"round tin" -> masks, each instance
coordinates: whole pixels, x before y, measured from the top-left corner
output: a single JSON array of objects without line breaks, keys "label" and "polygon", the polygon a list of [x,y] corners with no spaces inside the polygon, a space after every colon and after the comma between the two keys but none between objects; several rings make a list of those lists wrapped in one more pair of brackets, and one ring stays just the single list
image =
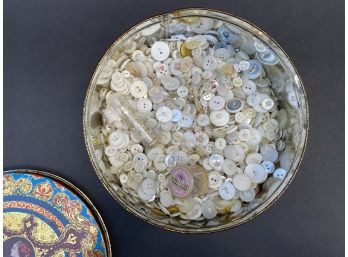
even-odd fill
[{"label": "round tin", "polygon": [[72,184],[56,175],[50,174],[46,172],[35,170],[22,169],[5,171],[3,175],[3,242],[4,256],[25,256],[29,257],[38,256],[65,256],[112,257],[109,237],[104,223],[100,215],[92,203],[85,194]]}]

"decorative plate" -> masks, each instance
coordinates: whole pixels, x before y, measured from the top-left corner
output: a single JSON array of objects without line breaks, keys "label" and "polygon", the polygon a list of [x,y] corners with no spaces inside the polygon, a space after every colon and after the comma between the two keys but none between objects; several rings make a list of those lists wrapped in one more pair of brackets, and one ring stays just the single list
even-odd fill
[{"label": "decorative plate", "polygon": [[109,238],[104,224],[98,212],[91,202],[82,192],[69,182],[55,175],[40,171],[30,170],[12,170],[4,172],[3,181],[3,242],[4,256],[9,257],[77,257],[81,256],[96,257],[111,257],[111,250]]}]

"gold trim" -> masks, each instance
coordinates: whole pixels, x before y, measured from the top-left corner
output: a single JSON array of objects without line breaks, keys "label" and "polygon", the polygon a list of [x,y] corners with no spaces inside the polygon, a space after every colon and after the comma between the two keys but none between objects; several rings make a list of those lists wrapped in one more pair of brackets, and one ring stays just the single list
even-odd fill
[{"label": "gold trim", "polygon": [[62,183],[65,186],[69,189],[76,195],[82,198],[82,199],[86,205],[95,216],[97,223],[101,230],[104,239],[107,256],[108,257],[112,257],[112,252],[110,238],[104,222],[100,214],[97,209],[89,198],[78,188],[70,182],[57,175],[43,171],[39,170],[25,169],[15,169],[11,170],[7,170],[3,172],[3,174],[12,173],[17,173],[28,174],[39,175],[50,178]]},{"label": "gold trim", "polygon": [[[116,201],[129,212],[146,222],[166,230],[187,234],[198,234],[218,232],[239,226],[251,220],[270,208],[279,198],[285,191],[293,180],[297,173],[302,162],[307,146],[308,141],[309,119],[309,111],[308,100],[302,80],[294,64],[284,50],[274,38],[254,24],[236,15],[226,12],[214,9],[206,8],[197,8],[193,7],[191,8],[184,8],[152,16],[133,26],[117,38],[110,46],[99,61],[93,73],[86,92],[83,108],[83,128],[85,144],[89,158],[96,173],[105,188]],[[269,202],[264,207],[260,209],[267,201],[263,202],[259,207],[247,215],[251,215],[251,216],[237,223],[227,224],[213,228],[203,228],[199,229],[193,228],[179,229],[173,225],[161,224],[157,223],[156,220],[145,217],[135,211],[132,210],[121,201],[111,192],[110,187],[103,178],[100,171],[92,157],[92,154],[88,145],[89,144],[87,136],[87,100],[91,90],[92,85],[92,81],[103,59],[112,48],[112,47],[118,43],[120,39],[130,31],[150,20],[165,16],[166,15],[174,15],[179,12],[194,11],[206,11],[225,15],[239,20],[252,27],[262,33],[262,36],[270,39],[289,62],[295,74],[298,78],[300,87],[303,93],[304,99],[304,104],[303,108],[305,108],[304,127],[305,133],[303,141],[303,148],[297,164],[293,169],[293,173],[283,188],[278,193],[279,187],[268,199],[274,198]]]}]

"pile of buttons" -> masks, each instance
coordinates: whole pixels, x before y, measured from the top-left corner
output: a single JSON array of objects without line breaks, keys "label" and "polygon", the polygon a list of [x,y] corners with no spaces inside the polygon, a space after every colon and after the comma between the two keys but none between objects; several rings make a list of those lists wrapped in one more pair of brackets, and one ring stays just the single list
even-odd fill
[{"label": "pile of buttons", "polygon": [[[100,73],[97,82],[100,89],[101,112],[103,117],[103,125],[100,136],[104,156],[110,164],[110,171],[118,180],[123,191],[128,193],[133,199],[172,217],[178,216],[184,220],[195,220],[212,219],[218,215],[229,213],[238,214],[244,206],[260,203],[262,192],[267,191],[267,197],[271,194],[286,176],[292,162],[294,154],[291,149],[286,151],[286,130],[290,123],[291,115],[280,104],[279,97],[283,97],[286,105],[297,111],[298,103],[294,89],[287,77],[276,54],[268,47],[256,38],[244,34],[233,25],[208,18],[200,18],[189,22],[175,20],[163,27],[158,24],[152,25],[125,42],[122,49],[122,55],[109,61]],[[168,177],[176,166],[202,165],[207,174],[209,188],[206,195],[181,198],[174,195],[168,186]],[[113,100],[121,95],[135,109],[136,119],[142,119],[146,127],[154,132],[157,136],[155,141],[149,145],[141,143],[141,136],[125,123],[112,105]]]}]

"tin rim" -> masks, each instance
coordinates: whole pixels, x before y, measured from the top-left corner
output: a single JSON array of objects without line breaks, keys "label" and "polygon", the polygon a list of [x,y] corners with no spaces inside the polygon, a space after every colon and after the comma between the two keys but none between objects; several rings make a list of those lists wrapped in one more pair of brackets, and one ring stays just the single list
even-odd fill
[{"label": "tin rim", "polygon": [[[297,174],[307,148],[309,132],[309,109],[307,96],[301,77],[292,61],[285,51],[275,39],[266,32],[253,23],[232,13],[210,8],[191,7],[189,8],[175,9],[175,10],[151,16],[132,26],[118,37],[103,54],[99,60],[97,65],[94,70],[88,85],[83,106],[83,119],[82,121],[85,144],[90,161],[97,176],[109,194],[124,208],[129,212],[133,214],[137,217],[146,222],[157,227],[170,231],[186,234],[203,234],[224,231],[241,225],[253,219],[266,211],[282,196]],[[87,132],[88,112],[87,114],[88,99],[92,89],[92,83],[98,69],[101,65],[104,58],[119,41],[124,36],[129,32],[138,26],[153,19],[165,16],[166,15],[172,15],[179,12],[186,12],[189,11],[204,11],[221,14],[235,18],[261,32],[266,38],[270,39],[279,50],[286,58],[298,79],[298,84],[302,91],[304,100],[304,104],[303,109],[305,109],[304,118],[304,129],[303,147],[298,157],[298,161],[295,167],[292,167],[293,173],[289,180],[281,190],[277,189],[257,208],[246,215],[246,216],[250,215],[250,217],[235,223],[231,223],[220,225],[216,227],[190,228],[181,229],[175,226],[157,222],[156,220],[141,214],[132,209],[115,196],[96,163],[92,156],[91,147],[90,149]],[[266,204],[269,199],[270,201]]]},{"label": "tin rim", "polygon": [[81,199],[87,207],[93,214],[98,226],[101,230],[105,244],[106,251],[107,257],[112,257],[112,252],[110,238],[104,222],[100,214],[97,209],[92,202],[80,189],[70,182],[63,178],[57,175],[44,171],[32,169],[14,169],[12,170],[7,170],[3,172],[4,175],[10,173],[18,173],[25,174],[40,175],[57,181],[61,183],[67,188],[70,190],[76,195],[81,198]]}]

